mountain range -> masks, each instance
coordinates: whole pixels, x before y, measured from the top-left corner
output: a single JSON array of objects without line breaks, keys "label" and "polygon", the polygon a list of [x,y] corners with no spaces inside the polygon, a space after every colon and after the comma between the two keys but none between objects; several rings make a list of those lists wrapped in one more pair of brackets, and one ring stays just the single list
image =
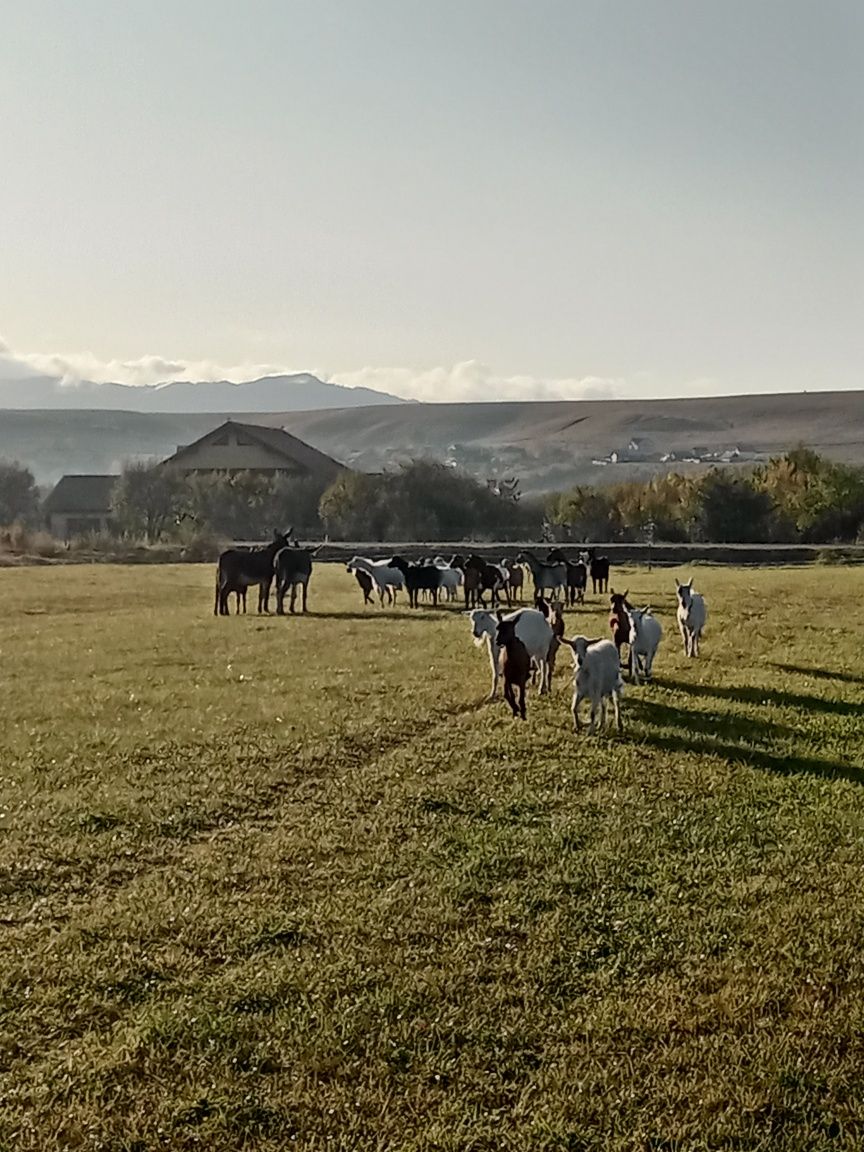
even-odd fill
[{"label": "mountain range", "polygon": [[363,387],[349,388],[335,383],[325,382],[308,373],[268,376],[240,384],[223,381],[194,383],[178,382],[140,386],[106,383],[83,382],[70,385],[53,376],[0,377],[0,409],[77,409],[164,413],[263,413],[360,407],[370,405],[410,403],[395,396]]}]

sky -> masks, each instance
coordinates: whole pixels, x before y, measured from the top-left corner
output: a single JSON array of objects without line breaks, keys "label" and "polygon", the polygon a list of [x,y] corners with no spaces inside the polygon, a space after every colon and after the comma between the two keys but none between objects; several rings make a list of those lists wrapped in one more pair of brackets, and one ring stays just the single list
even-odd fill
[{"label": "sky", "polygon": [[296,370],[428,400],[688,395],[862,387],[864,272],[864,5],[852,0],[251,0],[0,0],[0,376],[31,371],[140,384],[166,379],[244,378]]}]

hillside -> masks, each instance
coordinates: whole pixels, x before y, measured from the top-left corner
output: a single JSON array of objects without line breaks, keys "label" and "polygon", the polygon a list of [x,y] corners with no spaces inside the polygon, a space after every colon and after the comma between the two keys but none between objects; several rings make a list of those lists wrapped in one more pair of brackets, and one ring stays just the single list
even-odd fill
[{"label": "hillside", "polygon": [[[359,469],[376,470],[411,456],[424,454],[450,460],[480,475],[519,475],[524,491],[551,489],[578,482],[608,483],[661,471],[704,467],[724,453],[738,452],[733,461],[746,464],[803,442],[836,459],[864,462],[864,395],[860,392],[817,393],[677,400],[409,405],[386,405],[326,411],[245,413],[246,419],[285,427],[318,448]],[[43,484],[65,472],[117,471],[125,459],[167,455],[221,421],[226,413],[180,414],[97,411],[6,411],[0,412],[0,457],[19,459],[29,464]],[[615,453],[617,463],[593,464]]]}]

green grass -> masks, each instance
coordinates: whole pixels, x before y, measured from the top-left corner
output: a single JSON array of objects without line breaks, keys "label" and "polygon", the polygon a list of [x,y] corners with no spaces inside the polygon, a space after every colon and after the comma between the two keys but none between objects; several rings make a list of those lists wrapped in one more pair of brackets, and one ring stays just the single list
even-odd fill
[{"label": "green grass", "polygon": [[[283,1149],[466,1150],[855,1149],[864,1146],[864,667],[864,571],[697,569],[711,612],[700,661],[686,663],[673,627],[673,572],[615,574],[639,603],[651,598],[667,630],[652,685],[626,691],[624,736],[573,736],[565,659],[552,698],[529,697],[527,725],[512,720],[502,701],[487,705],[488,667],[458,612],[362,609],[358,587],[340,568],[315,570],[309,618],[212,617],[212,568],[91,568],[0,571],[2,684],[0,850],[0,1149]],[[568,616],[570,634],[606,631],[600,598]]]}]

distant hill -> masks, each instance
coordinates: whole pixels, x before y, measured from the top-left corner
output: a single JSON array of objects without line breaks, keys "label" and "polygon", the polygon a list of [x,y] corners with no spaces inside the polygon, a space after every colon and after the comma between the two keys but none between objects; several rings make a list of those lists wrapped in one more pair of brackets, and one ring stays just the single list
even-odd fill
[{"label": "distant hill", "polygon": [[[691,471],[725,461],[745,465],[803,443],[833,458],[864,464],[864,392],[824,392],[817,393],[652,401],[596,401],[374,406],[309,412],[244,413],[246,420],[284,427],[307,442],[355,468],[372,472],[417,455],[430,455],[467,469],[479,476],[520,476],[523,491],[544,491],[583,482],[610,483],[672,470]],[[221,422],[227,412],[183,414],[83,411],[0,411],[0,457],[17,458],[30,465],[43,484],[66,472],[118,471],[124,460],[137,457],[164,457]]]},{"label": "distant hill", "polygon": [[315,409],[344,408],[374,404],[400,404],[409,403],[389,394],[365,388],[350,388],[334,383],[324,382],[307,373],[269,376],[239,384],[224,381],[195,383],[177,382],[146,386],[83,382],[74,386],[64,385],[60,379],[48,376],[0,379],[0,409],[97,409],[163,413],[266,413]]}]

